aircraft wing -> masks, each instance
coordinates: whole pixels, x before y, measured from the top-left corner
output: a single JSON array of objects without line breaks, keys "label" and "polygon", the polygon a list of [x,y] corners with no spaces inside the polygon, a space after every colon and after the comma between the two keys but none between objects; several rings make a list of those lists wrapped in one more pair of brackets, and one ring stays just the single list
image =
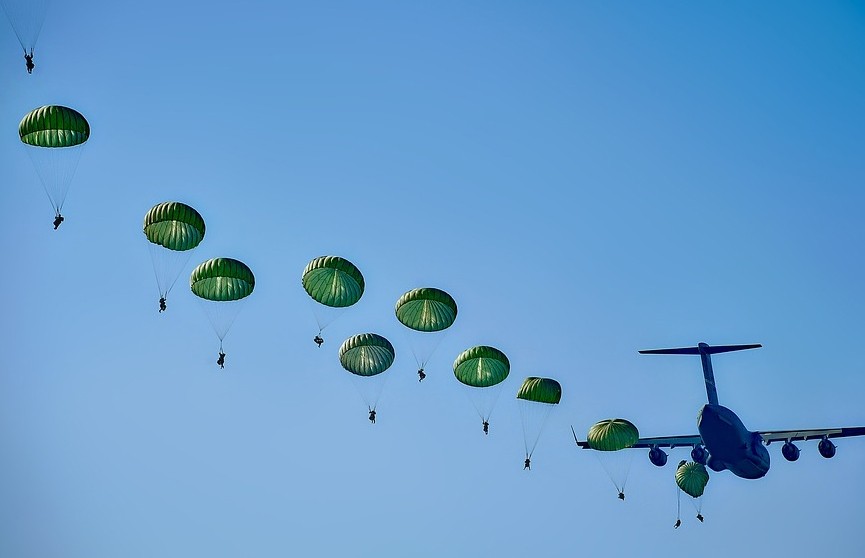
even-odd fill
[{"label": "aircraft wing", "polygon": [[760,431],[759,433],[766,445],[774,441],[801,441],[813,439],[851,437],[854,436],[865,436],[865,427],[845,427],[841,428],[820,429],[798,430],[776,431]]},{"label": "aircraft wing", "polygon": [[[641,438],[633,445],[626,449],[641,448],[647,449],[654,447],[664,448],[687,447],[692,447],[702,443],[702,438],[698,435],[687,435],[685,436],[673,436],[661,437]],[[572,427],[576,444],[583,449],[591,449],[586,441],[579,441]]]}]

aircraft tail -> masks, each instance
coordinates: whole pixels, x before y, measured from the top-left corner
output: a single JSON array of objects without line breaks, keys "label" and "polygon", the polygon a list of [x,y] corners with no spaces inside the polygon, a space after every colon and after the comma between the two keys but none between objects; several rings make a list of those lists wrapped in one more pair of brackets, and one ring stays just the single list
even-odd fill
[{"label": "aircraft tail", "polygon": [[761,344],[733,345],[726,345],[712,346],[701,342],[696,347],[692,347],[661,349],[639,350],[639,354],[662,354],[685,355],[700,355],[709,404],[718,405],[718,399],[711,359],[711,355],[721,353],[750,349],[763,347]]}]

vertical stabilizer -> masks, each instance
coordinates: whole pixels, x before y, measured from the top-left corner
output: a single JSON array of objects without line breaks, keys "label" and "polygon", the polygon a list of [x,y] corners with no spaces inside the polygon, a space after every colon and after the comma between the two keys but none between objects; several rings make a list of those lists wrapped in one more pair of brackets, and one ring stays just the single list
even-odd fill
[{"label": "vertical stabilizer", "polygon": [[664,354],[687,355],[700,355],[705,384],[709,403],[713,405],[719,405],[717,392],[711,360],[711,355],[713,354],[758,348],[763,346],[760,344],[712,346],[701,342],[695,347],[643,350],[638,351],[641,354]]}]

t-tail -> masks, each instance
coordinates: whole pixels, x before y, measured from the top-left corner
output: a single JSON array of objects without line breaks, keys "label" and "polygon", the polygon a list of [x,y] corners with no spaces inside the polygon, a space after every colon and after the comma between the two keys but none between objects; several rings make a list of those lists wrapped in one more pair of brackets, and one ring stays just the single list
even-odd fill
[{"label": "t-tail", "polygon": [[687,355],[700,355],[705,383],[708,397],[708,402],[713,405],[718,405],[718,397],[711,360],[711,355],[713,354],[758,348],[763,346],[760,344],[711,346],[701,342],[695,347],[643,350],[638,351],[641,354],[664,354]]}]

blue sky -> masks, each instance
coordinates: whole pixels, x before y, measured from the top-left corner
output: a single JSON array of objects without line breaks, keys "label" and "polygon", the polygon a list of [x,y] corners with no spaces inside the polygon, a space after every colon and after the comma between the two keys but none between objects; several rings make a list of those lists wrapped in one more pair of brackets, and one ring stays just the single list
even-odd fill
[{"label": "blue sky", "polygon": [[[469,2],[210,3],[206,8],[157,0],[149,3],[83,2],[50,4],[29,76],[11,25],[0,33],[0,207],[1,289],[6,295],[0,387],[0,555],[13,557],[358,556],[628,555],[645,552],[681,556],[741,553],[860,555],[865,440],[842,440],[832,461],[804,443],[800,461],[788,464],[771,445],[772,470],[758,482],[712,474],[699,523],[683,500],[683,527],[675,531],[674,464],[688,452],[676,449],[662,470],[636,451],[623,504],[595,456],[574,446],[569,427],[583,435],[600,418],[626,417],[646,435],[692,434],[705,393],[696,358],[637,355],[637,349],[697,344],[762,343],[765,348],[714,358],[721,403],[735,410],[751,430],[865,425],[861,353],[865,158],[865,8],[857,2]],[[15,129],[23,114],[44,104],[65,104],[83,113],[93,127],[67,199],[60,231]],[[203,214],[208,231],[161,314],[141,219],[152,204],[182,200]],[[256,273],[257,285],[226,339],[227,368],[216,367],[217,337],[186,285],[193,265],[220,256],[240,258]],[[326,329],[321,350],[310,341],[318,330],[299,276],[309,259],[326,254],[346,256],[364,272],[367,288],[362,300]],[[459,303],[460,315],[430,361],[423,385],[392,305],[403,292],[422,285],[443,288]],[[496,346],[509,356],[512,369],[484,438],[476,413],[450,368],[456,354],[479,343]],[[366,330],[385,335],[397,348],[374,424],[335,352],[343,339]],[[523,437],[514,395],[525,376],[556,377],[565,394],[541,435],[530,472],[522,470]]]}]

